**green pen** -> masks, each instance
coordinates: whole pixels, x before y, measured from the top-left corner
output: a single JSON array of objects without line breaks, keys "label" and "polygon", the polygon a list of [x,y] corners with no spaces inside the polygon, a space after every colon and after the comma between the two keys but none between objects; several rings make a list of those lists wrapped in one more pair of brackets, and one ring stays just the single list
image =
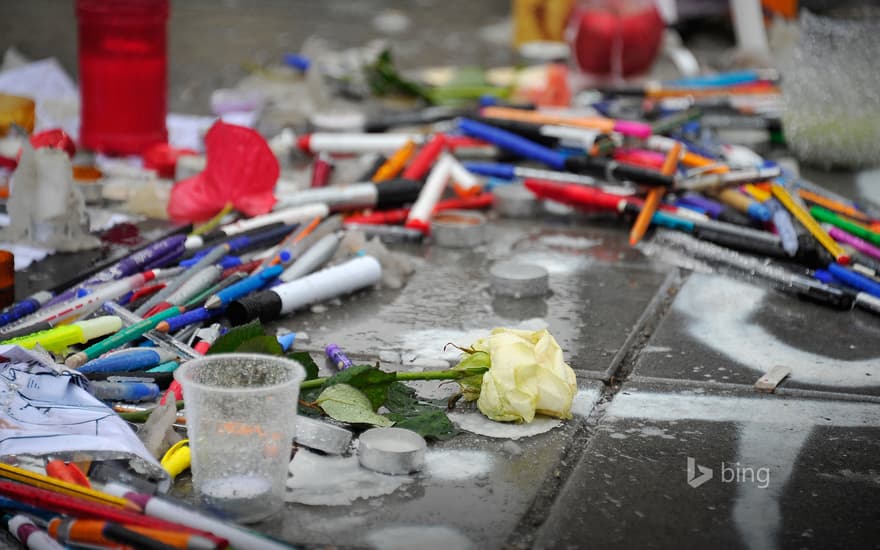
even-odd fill
[{"label": "green pen", "polygon": [[880,233],[874,232],[860,224],[843,217],[829,210],[819,206],[814,206],[810,208],[810,214],[819,221],[831,224],[847,232],[870,242],[876,245],[880,245]]},{"label": "green pen", "polygon": [[88,361],[129,342],[133,341],[156,327],[158,323],[166,319],[183,313],[186,308],[179,306],[174,306],[121,330],[115,334],[67,358],[65,362],[66,366],[73,369],[78,368]]},{"label": "green pen", "polygon": [[179,367],[179,363],[176,361],[167,361],[155,367],[149,369],[145,372],[152,373],[172,373]]},{"label": "green pen", "polygon": [[56,353],[62,352],[69,346],[76,344],[81,344],[98,337],[115,333],[123,327],[120,317],[111,315],[78,322],[27,335],[14,338],[0,342],[0,344],[17,345],[26,349],[31,349],[38,345],[51,352]]}]

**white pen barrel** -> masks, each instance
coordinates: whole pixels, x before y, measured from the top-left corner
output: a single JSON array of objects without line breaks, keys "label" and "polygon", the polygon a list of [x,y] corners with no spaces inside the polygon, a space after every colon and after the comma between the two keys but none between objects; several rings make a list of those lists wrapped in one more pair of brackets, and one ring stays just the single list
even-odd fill
[{"label": "white pen barrel", "polygon": [[421,144],[424,138],[419,134],[398,134],[394,133],[386,134],[347,134],[325,133],[313,133],[309,138],[309,148],[312,153],[343,153],[360,154],[373,152],[386,153],[391,153],[402,147],[409,139]]},{"label": "white pen barrel", "polygon": [[350,293],[356,290],[376,284],[380,281],[382,272],[381,265],[377,259],[371,256],[361,256],[344,263],[316,272],[299,279],[278,286],[272,289],[282,300],[281,313],[285,314],[305,306]]}]

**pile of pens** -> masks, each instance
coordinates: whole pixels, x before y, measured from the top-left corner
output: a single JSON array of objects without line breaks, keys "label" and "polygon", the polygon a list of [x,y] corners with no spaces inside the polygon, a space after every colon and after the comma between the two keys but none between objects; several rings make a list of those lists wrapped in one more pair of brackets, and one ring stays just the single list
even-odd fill
[{"label": "pile of pens", "polygon": [[[778,131],[778,90],[767,74],[753,72],[638,88],[602,90],[602,100],[580,108],[545,110],[529,105],[490,103],[433,117],[430,129],[410,132],[395,127],[411,119],[403,116],[378,126],[384,133],[316,133],[300,135],[296,147],[311,158],[310,187],[280,194],[273,213],[242,220],[226,209],[204,225],[182,229],[52,291],[39,292],[0,313],[0,343],[44,349],[60,356],[67,368],[90,379],[91,392],[103,400],[150,403],[183,397],[171,374],[182,361],[204,354],[228,327],[253,320],[272,321],[308,306],[376,285],[383,278],[380,260],[361,251],[338,254],[346,231],[356,230],[388,242],[421,243],[430,237],[435,213],[455,209],[487,209],[493,205],[493,191],[508,185],[522,186],[539,199],[631,221],[630,243],[636,246],[653,227],[660,227],[651,243],[772,282],[777,288],[841,310],[856,306],[880,314],[880,221],[873,212],[800,178],[745,147],[716,141],[712,129],[724,123]],[[241,548],[272,547],[270,542],[238,529],[220,530],[209,519],[159,499],[127,494],[112,496],[74,483],[0,464],[2,508],[19,512],[7,521],[17,538],[97,545],[133,544],[134,537],[151,537],[172,548],[217,548],[227,541]],[[355,182],[334,181],[334,163],[364,155],[372,166]],[[277,337],[284,350],[294,345],[295,332]],[[336,345],[326,348],[334,363],[345,364]]]},{"label": "pile of pens", "polygon": [[59,550],[70,547],[105,548],[134,548],[146,550],[211,550],[231,547],[267,550],[279,550],[289,547],[219,518],[195,512],[188,506],[138,491],[121,483],[109,482],[97,490],[75,463],[65,463],[59,460],[50,460],[45,466],[46,474],[17,466],[0,463],[0,506],[5,512],[4,521],[11,534],[28,548],[39,550]]}]

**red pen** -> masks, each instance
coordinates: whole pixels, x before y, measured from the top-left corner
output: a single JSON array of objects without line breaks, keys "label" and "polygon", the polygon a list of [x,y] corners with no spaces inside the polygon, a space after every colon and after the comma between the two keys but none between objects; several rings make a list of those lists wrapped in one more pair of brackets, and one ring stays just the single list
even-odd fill
[{"label": "red pen", "polygon": [[146,286],[134,291],[128,300],[128,303],[134,303],[141,299],[151,295],[156,292],[157,292],[166,286],[166,283],[162,282],[154,285]]},{"label": "red pen", "polygon": [[446,134],[438,133],[426,144],[422,147],[401,175],[402,178],[417,181],[424,178],[446,144]]},{"label": "red pen", "polygon": [[315,158],[313,162],[310,186],[311,188],[323,187],[327,185],[334,167],[332,160],[329,154],[323,153],[319,153]]},{"label": "red pen", "polygon": [[[409,208],[396,209],[373,212],[369,214],[355,215],[345,219],[345,224],[370,224],[374,225],[381,224],[389,225],[398,224],[402,224],[406,219],[409,213]],[[487,208],[492,205],[494,198],[490,193],[484,193],[473,197],[447,199],[437,203],[435,207],[434,212],[453,209],[478,209]]]},{"label": "red pen", "polygon": [[596,188],[571,184],[566,184],[550,181],[531,179],[525,179],[524,186],[540,198],[547,199],[582,208],[593,210],[601,210],[618,211],[621,203],[636,198],[632,196],[624,196],[608,193]]}]

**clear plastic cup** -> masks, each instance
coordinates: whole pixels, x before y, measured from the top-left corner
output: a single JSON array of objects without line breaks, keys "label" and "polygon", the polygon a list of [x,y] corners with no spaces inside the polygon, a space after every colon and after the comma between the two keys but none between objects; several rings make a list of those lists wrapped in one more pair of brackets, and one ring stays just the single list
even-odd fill
[{"label": "clear plastic cup", "polygon": [[294,433],[299,386],[306,374],[300,363],[285,358],[254,354],[218,354],[188,361],[174,372],[175,379],[181,384],[186,405],[187,430],[192,458],[193,489],[201,505],[221,516],[240,523],[255,522],[271,516],[283,506],[283,498]]}]

